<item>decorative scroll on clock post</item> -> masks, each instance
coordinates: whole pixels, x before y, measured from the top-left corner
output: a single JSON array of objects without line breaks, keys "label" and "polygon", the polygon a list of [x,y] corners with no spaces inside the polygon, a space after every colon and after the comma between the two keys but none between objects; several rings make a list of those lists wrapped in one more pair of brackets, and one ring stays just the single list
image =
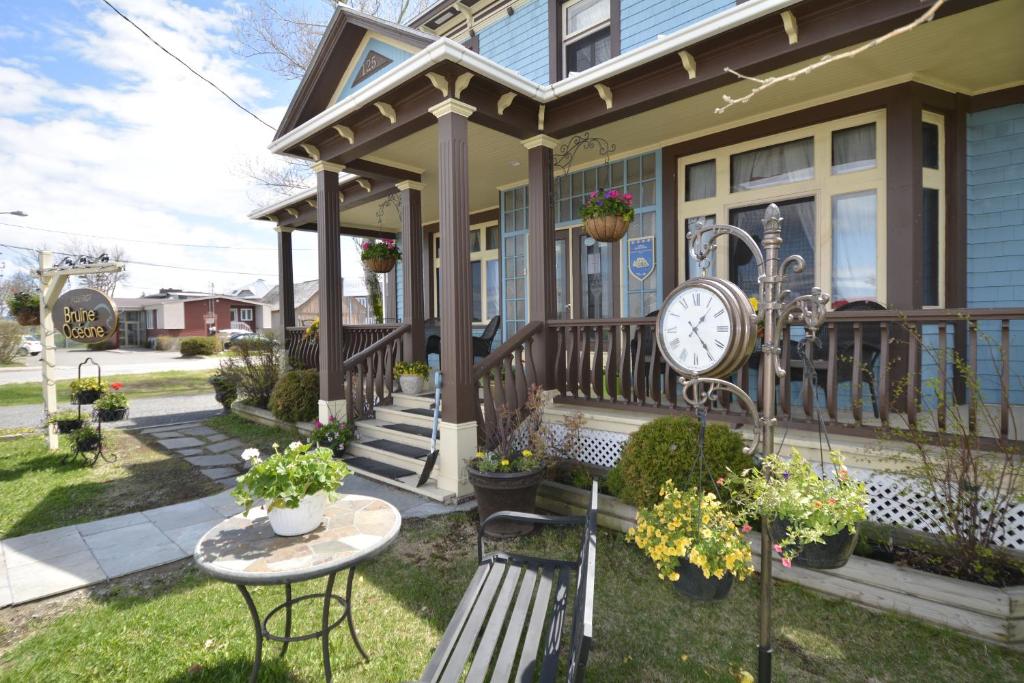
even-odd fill
[{"label": "decorative scroll on clock post", "polygon": [[[683,283],[666,298],[658,317],[657,340],[665,359],[682,377],[682,396],[689,405],[700,413],[723,392],[735,396],[752,417],[756,426],[754,443],[746,449],[761,461],[775,449],[776,406],[775,401],[777,382],[789,374],[780,364],[782,340],[787,327],[796,323],[804,327],[808,338],[813,338],[823,321],[829,296],[816,287],[806,294],[796,296],[784,287],[788,273],[801,273],[805,263],[798,254],[782,258],[782,218],[778,205],[772,204],[765,210],[762,249],[749,233],[735,226],[698,223],[687,236],[690,252],[701,268],[701,275]],[[749,249],[756,263],[759,277],[759,305],[756,314],[745,293],[729,281],[706,275],[720,238],[737,239]],[[769,525],[762,519],[761,532],[761,582],[759,618],[758,679],[760,683],[771,682],[772,672],[771,576],[772,572],[772,544],[768,534]],[[759,389],[760,408],[748,393],[725,377],[746,364],[763,330],[763,342],[761,348],[762,385]]]}]

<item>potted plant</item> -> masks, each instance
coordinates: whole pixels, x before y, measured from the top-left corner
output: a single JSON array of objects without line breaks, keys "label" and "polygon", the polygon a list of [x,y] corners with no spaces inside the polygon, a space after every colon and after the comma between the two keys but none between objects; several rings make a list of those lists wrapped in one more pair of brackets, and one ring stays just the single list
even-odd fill
[{"label": "potted plant", "polygon": [[341,457],[345,451],[347,445],[354,437],[355,432],[352,424],[342,424],[337,418],[332,415],[325,424],[318,419],[314,421],[314,427],[307,440],[310,444],[331,449],[336,457]]},{"label": "potted plant", "polygon": [[753,573],[751,548],[744,535],[750,526],[739,527],[737,515],[727,509],[713,492],[702,493],[695,488],[680,491],[670,479],[661,488],[661,501],[650,508],[642,508],[637,511],[636,526],[628,531],[627,537],[655,562],[660,579],[670,581],[681,594],[702,601],[722,600],[727,596],[735,580],[743,580]]},{"label": "potted plant", "polygon": [[394,372],[398,377],[400,386],[403,393],[410,394],[419,394],[423,392],[425,381],[429,373],[429,366],[425,363],[421,361],[414,361],[412,362],[396,362],[394,368]]},{"label": "potted plant", "polygon": [[401,253],[394,240],[363,241],[361,248],[361,259],[371,271],[378,273],[387,273],[393,269],[397,261],[401,259]]},{"label": "potted plant", "polygon": [[71,439],[74,450],[78,453],[93,452],[99,448],[101,441],[101,434],[96,428],[89,424],[84,424],[72,432]]},{"label": "potted plant", "polygon": [[769,520],[774,552],[781,554],[783,566],[797,565],[816,569],[837,568],[845,565],[857,543],[857,524],[866,519],[867,492],[864,484],[850,477],[840,454],[835,451],[830,453],[836,476],[821,476],[794,448],[788,461],[774,454],[765,458],[760,469],[745,470],[741,476],[730,475],[729,482],[733,489],[733,499],[749,518],[763,518]]},{"label": "potted plant", "polygon": [[71,398],[72,402],[82,405],[91,405],[101,396],[106,392],[106,388],[98,378],[79,378],[71,381],[70,386]]},{"label": "potted plant", "polygon": [[25,326],[31,326],[40,324],[40,299],[37,293],[24,291],[15,293],[8,298],[6,302],[11,314],[14,315],[20,325]]},{"label": "potted plant", "polygon": [[124,419],[128,411],[128,400],[125,394],[120,392],[121,384],[117,383],[113,383],[110,388],[114,391],[104,393],[94,402],[94,408],[97,418],[102,422],[109,422],[118,421]]},{"label": "potted plant", "polygon": [[251,448],[242,452],[242,459],[250,463],[250,470],[239,476],[232,494],[247,515],[258,499],[263,499],[273,533],[282,536],[296,536],[311,532],[322,523],[324,510],[328,501],[336,497],[336,490],[344,478],[350,474],[349,468],[341,461],[334,459],[331,449],[293,441],[281,452],[277,444],[273,444],[274,453],[265,459],[261,458],[258,449]]},{"label": "potted plant", "polygon": [[584,231],[593,239],[603,242],[614,242],[622,238],[627,232],[635,214],[632,204],[633,197],[630,193],[622,194],[617,190],[613,190],[591,192],[581,208]]},{"label": "potted plant", "polygon": [[63,434],[70,434],[82,426],[83,422],[77,411],[69,411],[56,412],[47,417],[47,424],[55,425],[58,433]]},{"label": "potted plant", "polygon": [[[544,401],[542,388],[535,385],[530,390],[527,402],[521,412],[502,406],[488,430],[486,442],[490,447],[477,451],[467,464],[468,478],[474,489],[480,522],[495,512],[504,511],[531,513],[535,510],[537,491],[546,474],[547,459],[543,454],[543,445],[540,439]],[[506,538],[528,533],[533,529],[533,524],[503,521],[491,524],[486,529],[486,534],[491,537]]]},{"label": "potted plant", "polygon": [[222,405],[224,412],[230,412],[231,406],[237,397],[237,380],[232,376],[222,370],[219,370],[208,379],[214,390],[215,394],[215,399]]}]

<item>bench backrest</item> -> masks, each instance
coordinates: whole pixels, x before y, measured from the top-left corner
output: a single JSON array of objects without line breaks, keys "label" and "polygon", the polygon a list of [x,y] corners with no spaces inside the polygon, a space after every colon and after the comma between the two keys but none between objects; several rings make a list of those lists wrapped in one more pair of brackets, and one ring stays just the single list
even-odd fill
[{"label": "bench backrest", "polygon": [[595,480],[592,484],[591,504],[587,514],[587,521],[581,548],[573,613],[572,637],[569,655],[567,679],[569,683],[577,683],[583,681],[586,666],[593,635],[593,620],[596,567],[598,484]]}]

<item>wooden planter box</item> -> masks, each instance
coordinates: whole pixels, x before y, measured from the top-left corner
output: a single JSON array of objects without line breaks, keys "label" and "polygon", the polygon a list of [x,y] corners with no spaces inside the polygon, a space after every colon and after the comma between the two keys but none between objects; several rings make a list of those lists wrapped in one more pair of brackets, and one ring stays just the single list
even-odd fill
[{"label": "wooden planter box", "polygon": [[[790,582],[873,609],[880,609],[910,616],[988,641],[1019,648],[1024,646],[1024,587],[993,588],[853,555],[844,567],[831,570],[815,570],[796,567],[784,568],[776,557],[773,564],[773,578]],[[587,491],[546,480],[541,486],[537,502],[538,508],[562,514],[585,514],[587,507]],[[601,526],[623,532],[634,525],[636,509],[611,496],[600,495],[598,521]],[[752,532],[749,536],[752,544],[755,568],[759,568],[760,535]]]}]

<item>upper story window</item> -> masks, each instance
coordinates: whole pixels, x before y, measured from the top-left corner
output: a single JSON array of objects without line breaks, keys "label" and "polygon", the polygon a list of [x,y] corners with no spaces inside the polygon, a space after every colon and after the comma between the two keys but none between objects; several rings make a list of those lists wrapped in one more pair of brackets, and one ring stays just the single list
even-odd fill
[{"label": "upper story window", "polygon": [[562,40],[565,75],[572,72],[581,72],[609,59],[612,55],[611,0],[572,0],[562,5]]}]

